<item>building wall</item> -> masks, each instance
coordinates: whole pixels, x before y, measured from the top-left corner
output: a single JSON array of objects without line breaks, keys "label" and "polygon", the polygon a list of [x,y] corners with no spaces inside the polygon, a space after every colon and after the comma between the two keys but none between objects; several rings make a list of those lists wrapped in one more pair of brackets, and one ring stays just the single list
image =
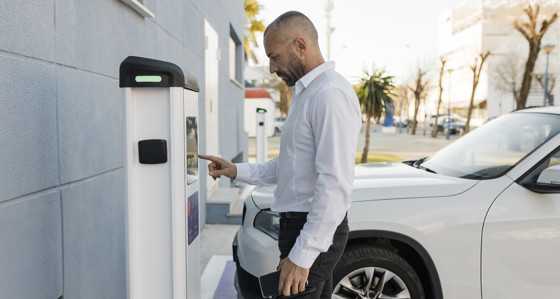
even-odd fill
[{"label": "building wall", "polygon": [[[514,29],[512,23],[523,2],[515,0],[501,1],[477,1],[465,2],[443,15],[440,20],[440,28],[438,48],[438,55],[448,58],[446,68],[454,68],[451,78],[451,108],[466,110],[472,89],[472,72],[470,68],[474,64],[474,59],[479,53],[488,51],[492,54],[487,60],[482,70],[480,81],[475,96],[475,105],[486,101],[485,108],[475,110],[473,118],[483,118],[497,116],[506,113],[515,109],[514,95],[502,81],[498,73],[501,72],[517,81],[520,85],[528,53],[528,43],[519,32]],[[527,106],[543,104],[543,97],[544,89],[534,78],[527,102]],[[557,44],[560,40],[560,23],[556,21],[547,32],[543,38],[542,44],[550,43]],[[560,53],[557,47],[550,55],[549,78],[555,77],[559,70],[557,61]],[[546,63],[546,52],[541,51],[534,70],[534,74],[544,74]],[[553,94],[560,94],[559,83],[553,88]],[[446,100],[450,92],[444,90],[443,96]],[[444,82],[444,89],[448,86]]]},{"label": "building wall", "polygon": [[[199,79],[200,86],[204,87],[204,19],[208,20],[218,33],[222,52],[227,54],[230,31],[243,37],[244,14],[241,0],[143,0],[144,5],[156,15],[146,19],[118,0],[54,0],[14,1],[0,0],[0,120],[0,266],[0,298],[126,298],[124,219],[124,199],[122,90],[118,87],[119,65],[129,54],[173,62]],[[220,115],[228,115],[220,120],[221,157],[232,159],[247,152],[246,135],[236,133],[243,123],[243,88],[223,78],[229,73],[228,55],[222,55],[220,62]],[[199,109],[200,122],[204,123],[205,91],[201,89]],[[201,198],[206,198],[205,187],[202,183]],[[201,177],[207,174],[203,165]],[[203,146],[205,136],[199,142]]]}]

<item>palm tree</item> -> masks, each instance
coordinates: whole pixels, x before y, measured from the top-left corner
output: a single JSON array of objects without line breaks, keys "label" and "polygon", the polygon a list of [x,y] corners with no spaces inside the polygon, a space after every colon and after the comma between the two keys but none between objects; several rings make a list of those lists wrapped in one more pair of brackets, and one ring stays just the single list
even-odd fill
[{"label": "palm tree", "polygon": [[361,163],[366,163],[369,149],[370,136],[371,118],[380,118],[386,106],[393,104],[393,99],[390,97],[395,95],[391,92],[395,87],[393,84],[393,76],[386,75],[384,70],[377,71],[374,69],[371,75],[366,69],[365,76],[360,79],[360,83],[357,94],[363,113],[365,112],[367,119],[365,143],[361,160]]},{"label": "palm tree", "polygon": [[255,0],[244,0],[244,8],[246,16],[246,32],[244,38],[245,60],[248,63],[248,56],[252,59],[255,64],[258,64],[258,59],[253,51],[252,47],[258,47],[258,44],[255,35],[256,32],[264,32],[265,27],[261,20],[257,20],[257,16],[261,7],[263,7]]}]

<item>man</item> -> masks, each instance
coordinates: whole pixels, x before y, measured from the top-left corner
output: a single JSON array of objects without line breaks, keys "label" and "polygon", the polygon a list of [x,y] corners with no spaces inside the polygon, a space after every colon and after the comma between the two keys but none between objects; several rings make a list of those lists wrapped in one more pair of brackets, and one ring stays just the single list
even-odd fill
[{"label": "man", "polygon": [[275,73],[285,81],[288,86],[292,86],[292,102],[283,129],[279,157],[262,164],[233,164],[225,160],[211,156],[199,155],[200,158],[211,160],[208,173],[215,179],[224,175],[237,181],[258,185],[277,184],[272,210],[281,213],[279,247],[281,254],[279,291],[285,296],[294,295],[304,290],[306,282],[317,287],[316,292],[301,298],[331,298],[333,285],[332,273],[344,250],[348,236],[347,210],[350,206],[350,195],[352,191],[357,140],[361,126],[361,112],[357,97],[351,85],[334,70],[334,63],[324,61],[318,45],[317,31],[311,21],[300,12],[290,11],[281,15],[266,28],[264,35],[264,46],[270,61],[270,72]]}]

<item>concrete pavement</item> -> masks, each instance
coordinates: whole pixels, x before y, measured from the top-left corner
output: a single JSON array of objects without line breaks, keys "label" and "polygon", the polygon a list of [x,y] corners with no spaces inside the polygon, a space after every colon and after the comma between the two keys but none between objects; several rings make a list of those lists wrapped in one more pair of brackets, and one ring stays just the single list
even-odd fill
[{"label": "concrete pavement", "polygon": [[[369,153],[382,154],[392,154],[404,160],[414,160],[428,156],[436,152],[459,138],[459,135],[451,135],[449,140],[446,139],[446,136],[440,133],[436,138],[432,138],[430,128],[426,130],[422,127],[417,129],[416,135],[410,135],[404,127],[400,134],[397,128],[395,133],[382,133],[382,126],[375,125],[370,131],[370,136]],[[365,125],[360,134],[357,147],[358,154],[361,153],[365,144]]]}]

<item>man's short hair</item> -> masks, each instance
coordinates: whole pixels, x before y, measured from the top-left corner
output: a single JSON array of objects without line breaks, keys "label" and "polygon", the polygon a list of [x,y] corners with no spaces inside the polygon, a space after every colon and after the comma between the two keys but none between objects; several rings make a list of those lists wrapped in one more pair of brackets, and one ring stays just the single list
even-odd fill
[{"label": "man's short hair", "polygon": [[310,43],[315,46],[318,46],[318,35],[317,31],[315,27],[309,18],[300,12],[296,11],[288,11],[277,18],[267,27],[264,33],[265,37],[271,27],[274,31],[279,32],[286,33],[285,38],[292,40],[299,36],[303,36]]}]

